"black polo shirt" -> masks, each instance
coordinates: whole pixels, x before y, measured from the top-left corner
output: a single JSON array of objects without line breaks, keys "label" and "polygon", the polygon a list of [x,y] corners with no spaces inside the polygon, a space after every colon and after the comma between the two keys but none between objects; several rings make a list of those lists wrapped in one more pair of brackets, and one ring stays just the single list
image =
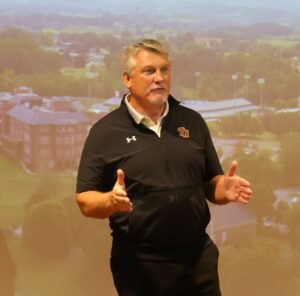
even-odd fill
[{"label": "black polo shirt", "polygon": [[95,124],[91,129],[84,147],[77,177],[77,193],[92,190],[104,192],[111,191],[116,181],[116,172],[120,167],[125,173],[126,192],[133,203],[133,209],[131,213],[123,212],[116,213],[109,218],[115,245],[130,245],[141,253],[170,252],[201,242],[207,237],[205,230],[210,218],[209,210],[205,198],[203,186],[205,181],[223,173],[205,121],[197,112],[182,106],[170,95],[169,100],[169,112],[163,120],[161,132],[161,137],[141,124],[137,124],[131,116],[123,100],[120,107],[109,114]]}]

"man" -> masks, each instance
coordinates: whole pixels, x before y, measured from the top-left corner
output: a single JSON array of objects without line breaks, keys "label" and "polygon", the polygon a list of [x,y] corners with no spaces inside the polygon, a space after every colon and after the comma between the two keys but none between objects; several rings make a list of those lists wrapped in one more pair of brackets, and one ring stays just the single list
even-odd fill
[{"label": "man", "polygon": [[124,55],[124,69],[123,80],[129,91],[122,101],[121,106],[95,124],[91,129],[84,148],[78,174],[76,199],[83,214],[89,217],[109,218],[113,239],[111,258],[111,268],[118,293],[122,296],[154,296],[158,295],[179,296],[220,296],[217,266],[218,250],[205,231],[210,218],[209,210],[205,198],[216,204],[223,204],[233,201],[247,203],[251,196],[251,190],[247,181],[235,175],[237,163],[232,162],[228,173],[224,176],[207,127],[200,114],[182,106],[170,95],[171,63],[167,52],[163,45],[154,40],[144,40],[128,47]]}]

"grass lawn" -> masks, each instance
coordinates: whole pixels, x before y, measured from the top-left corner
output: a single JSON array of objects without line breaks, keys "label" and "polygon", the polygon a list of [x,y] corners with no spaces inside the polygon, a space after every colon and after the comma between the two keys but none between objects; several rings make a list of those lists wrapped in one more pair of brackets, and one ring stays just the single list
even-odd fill
[{"label": "grass lawn", "polygon": [[71,76],[78,79],[81,78],[87,78],[87,68],[63,68],[62,70],[61,68],[61,73],[67,75]]},{"label": "grass lawn", "polygon": [[299,43],[300,43],[300,41],[298,40],[279,39],[278,39],[262,39],[257,41],[259,42],[257,43],[262,44],[268,44],[274,47],[285,48],[290,48],[294,46]]}]

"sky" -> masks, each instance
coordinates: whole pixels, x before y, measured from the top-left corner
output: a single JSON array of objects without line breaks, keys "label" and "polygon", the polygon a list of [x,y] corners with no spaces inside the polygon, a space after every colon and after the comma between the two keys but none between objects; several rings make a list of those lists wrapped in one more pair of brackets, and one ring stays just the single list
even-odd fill
[{"label": "sky", "polygon": [[221,0],[188,0],[184,1],[172,0],[157,1],[153,0],[115,0],[111,1],[105,0],[87,0],[89,1],[81,0],[53,0],[49,1],[39,0],[0,0],[0,5],[37,5],[42,6],[47,4],[64,6],[67,5],[77,5],[75,6],[88,5],[92,6],[96,5],[115,6],[134,5],[137,3],[141,4],[146,2],[153,3],[155,7],[155,5],[163,5],[171,6],[175,5],[180,4],[188,5],[190,3],[194,3],[206,5],[217,5],[239,7],[262,7],[282,9],[291,10],[300,9],[300,0],[263,0],[265,1],[258,0],[226,0],[228,1]]},{"label": "sky", "polygon": [[131,17],[142,16],[146,16],[150,17],[155,16],[160,18],[191,19],[197,20],[203,27],[210,28],[217,25],[221,26],[238,25],[250,25],[254,23],[267,22],[278,23],[289,26],[298,31],[300,30],[300,0],[233,0],[163,0],[53,0],[49,1],[41,0],[0,0],[0,11],[5,13],[15,11],[26,13],[66,13],[68,14],[93,16],[104,15],[108,13],[115,15],[125,15]]}]

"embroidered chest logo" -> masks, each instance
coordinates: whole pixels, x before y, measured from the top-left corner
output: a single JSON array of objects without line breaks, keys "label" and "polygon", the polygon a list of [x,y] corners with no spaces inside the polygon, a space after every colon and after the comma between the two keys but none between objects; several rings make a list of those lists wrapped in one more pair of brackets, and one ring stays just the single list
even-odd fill
[{"label": "embroidered chest logo", "polygon": [[190,137],[190,133],[189,130],[184,127],[180,127],[176,130],[179,132],[179,136],[183,138],[188,138]]},{"label": "embroidered chest logo", "polygon": [[128,137],[126,139],[127,143],[131,143],[133,140],[134,142],[138,139],[134,136],[130,137],[132,138]]}]

